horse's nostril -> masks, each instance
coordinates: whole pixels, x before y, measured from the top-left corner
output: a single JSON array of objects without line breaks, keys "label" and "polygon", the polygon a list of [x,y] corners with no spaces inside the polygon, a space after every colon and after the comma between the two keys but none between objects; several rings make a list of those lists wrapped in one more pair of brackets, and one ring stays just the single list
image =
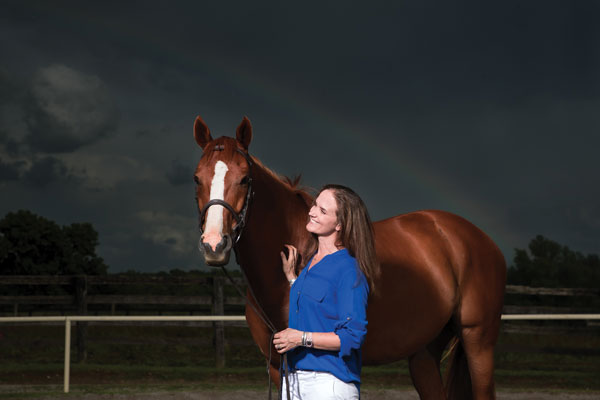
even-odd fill
[{"label": "horse's nostril", "polygon": [[230,235],[226,234],[224,235],[223,235],[222,239],[216,247],[215,253],[222,252],[226,252],[230,251],[232,242],[231,239]]},{"label": "horse's nostril", "polygon": [[229,252],[231,249],[233,245],[233,243],[230,235],[229,234],[225,234],[224,237],[225,247],[224,251]]},{"label": "horse's nostril", "polygon": [[202,238],[201,237],[198,244],[198,248],[200,252],[206,254],[213,253],[213,251],[209,243],[205,242],[204,243]]},{"label": "horse's nostril", "polygon": [[226,244],[226,241],[224,237],[223,237],[221,241],[217,244],[215,252],[216,253],[223,251],[224,248]]},{"label": "horse's nostril", "polygon": [[214,251],[212,245],[208,242],[204,242],[204,238],[200,238],[198,245],[199,250],[203,254],[205,262],[209,265],[214,266],[221,266],[227,264],[229,261],[230,255],[230,251],[232,247],[232,241],[230,235],[222,235],[220,242],[216,245]]}]

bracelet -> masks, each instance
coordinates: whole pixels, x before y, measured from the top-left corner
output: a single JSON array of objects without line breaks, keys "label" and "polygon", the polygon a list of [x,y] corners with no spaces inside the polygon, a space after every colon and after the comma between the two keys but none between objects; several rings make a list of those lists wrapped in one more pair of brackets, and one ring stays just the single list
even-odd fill
[{"label": "bracelet", "polygon": [[311,348],[313,347],[313,343],[312,332],[303,332],[302,335],[301,344],[303,347],[307,347]]}]

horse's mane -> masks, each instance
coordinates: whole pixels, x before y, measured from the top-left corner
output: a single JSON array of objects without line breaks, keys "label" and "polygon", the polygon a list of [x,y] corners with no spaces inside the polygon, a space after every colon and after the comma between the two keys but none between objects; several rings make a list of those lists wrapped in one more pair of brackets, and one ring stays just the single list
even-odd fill
[{"label": "horse's mane", "polygon": [[306,205],[308,206],[312,205],[313,197],[308,191],[314,191],[313,189],[305,186],[300,186],[301,174],[297,175],[293,178],[281,175],[278,174],[268,167],[263,164],[257,157],[251,156],[253,162],[259,166],[269,175],[274,179],[278,181],[295,194],[305,201]]}]

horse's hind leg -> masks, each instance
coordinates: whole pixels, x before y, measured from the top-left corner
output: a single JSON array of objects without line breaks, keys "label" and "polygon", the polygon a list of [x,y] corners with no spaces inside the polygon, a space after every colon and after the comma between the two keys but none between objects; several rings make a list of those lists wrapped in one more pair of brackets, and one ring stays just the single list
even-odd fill
[{"label": "horse's hind leg", "polygon": [[436,400],[441,399],[446,399],[445,389],[444,388],[440,371],[440,361],[444,350],[450,339],[454,336],[449,326],[446,326],[440,335],[431,343],[424,348],[409,357],[409,368],[413,383],[421,399],[426,400],[432,399]]},{"label": "horse's hind leg", "polygon": [[498,327],[487,329],[478,326],[474,327],[463,327],[461,340],[465,351],[469,368],[471,379],[473,400],[486,400],[495,399],[495,392],[493,376],[494,366],[494,348],[497,338]]}]

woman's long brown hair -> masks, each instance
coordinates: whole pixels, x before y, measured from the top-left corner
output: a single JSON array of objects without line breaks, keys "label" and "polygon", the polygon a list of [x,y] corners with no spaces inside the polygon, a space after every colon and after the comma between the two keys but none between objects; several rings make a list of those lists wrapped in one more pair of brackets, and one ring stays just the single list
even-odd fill
[{"label": "woman's long brown hair", "polygon": [[[371,294],[375,294],[375,278],[379,272],[379,263],[376,257],[374,242],[374,236],[372,224],[366,206],[360,197],[351,189],[345,186],[334,184],[327,184],[320,189],[319,194],[325,190],[332,190],[337,204],[337,219],[342,228],[338,234],[338,241],[337,245],[345,247],[351,256],[357,260],[359,267],[365,276],[370,287]],[[314,247],[309,254],[312,255],[316,250],[317,244],[315,240]]]}]

